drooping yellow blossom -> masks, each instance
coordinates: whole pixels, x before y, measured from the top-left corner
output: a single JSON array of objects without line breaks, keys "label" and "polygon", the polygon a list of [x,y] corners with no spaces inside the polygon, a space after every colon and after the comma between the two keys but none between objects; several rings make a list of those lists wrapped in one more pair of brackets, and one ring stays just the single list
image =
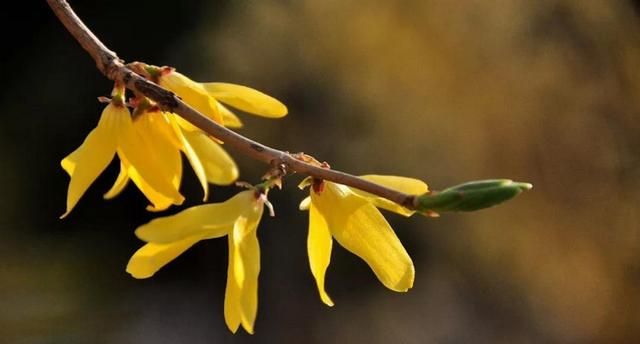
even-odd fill
[{"label": "drooping yellow blossom", "polygon": [[[216,122],[227,127],[236,128],[241,127],[242,123],[238,117],[222,103],[252,114],[269,118],[280,118],[286,115],[288,111],[286,106],[273,97],[251,88],[235,84],[214,82],[210,83],[201,83],[194,81],[170,67],[164,67],[146,66],[145,71],[162,86],[170,90],[179,96],[187,103]],[[191,129],[196,128],[185,122],[185,126]]]},{"label": "drooping yellow blossom", "polygon": [[260,251],[257,235],[257,229],[263,210],[266,199],[264,195],[254,190],[248,190],[239,193],[225,202],[196,206],[185,210],[175,215],[156,219],[136,229],[136,236],[148,243],[133,254],[126,269],[133,277],[141,279],[150,277],[161,268],[199,241],[228,235],[229,260],[224,307],[225,322],[230,330],[235,333],[241,324],[248,333],[253,333],[253,327],[257,312],[258,278],[260,267]]},{"label": "drooping yellow blossom", "polygon": [[[223,150],[218,141],[175,114],[162,112],[145,98],[146,104],[144,109],[136,108],[137,114],[132,122],[128,109],[124,105],[124,88],[119,88],[113,102],[103,114],[104,119],[80,148],[62,161],[63,168],[72,176],[68,201],[66,216],[96,177],[107,167],[113,155],[107,153],[117,151],[121,161],[121,170],[112,188],[103,196],[107,199],[113,198],[121,192],[131,179],[151,202],[147,209],[153,211],[160,211],[183,202],[184,198],[179,191],[182,174],[180,151],[186,155],[204,191],[204,201],[208,198],[208,184],[228,185],[238,178],[238,169],[231,157]],[[287,115],[287,108],[277,100],[256,90],[243,86],[224,83],[198,83],[168,67],[158,67],[137,63],[137,70],[183,98],[187,103],[217,122],[229,127],[241,127],[242,123],[237,116],[220,102],[227,104],[244,111],[266,117],[277,118]],[[85,167],[73,178],[77,159],[83,159]],[[93,161],[88,166],[85,161]]]},{"label": "drooping yellow blossom", "polygon": [[[344,247],[364,260],[370,267],[381,282],[389,289],[403,293],[412,287],[414,279],[414,267],[412,261],[387,221],[376,207],[383,208],[409,217],[413,212],[385,199],[342,185],[326,181],[313,182],[310,192],[310,196],[303,201],[299,207],[303,210],[309,209],[309,230],[307,243],[310,267],[322,301],[331,307],[334,303],[324,289],[325,275],[330,261],[333,237]],[[413,194],[422,194],[428,190],[427,185],[421,181],[409,178],[392,176],[368,175],[361,178],[401,191]]]},{"label": "drooping yellow blossom", "polygon": [[[117,153],[124,167],[133,181],[156,208],[160,201],[178,205],[184,201],[184,197],[180,194],[171,171],[163,168],[164,161],[156,154],[148,154],[155,150],[146,139],[134,127],[129,110],[124,106],[124,89],[114,89],[114,98],[103,111],[97,126],[89,134],[81,146],[62,160],[61,165],[71,178],[68,189],[66,212],[61,217],[68,215],[88,188],[108,165]],[[122,178],[118,178],[117,183],[123,183]]]},{"label": "drooping yellow blossom", "polygon": [[[155,156],[162,164],[162,169],[171,176],[173,185],[179,190],[182,173],[182,160],[180,156],[181,151],[186,155],[204,191],[204,201],[208,196],[208,184],[228,185],[234,182],[238,176],[238,168],[233,160],[220,145],[200,130],[194,131],[185,130],[178,123],[175,115],[161,111],[156,108],[139,112],[133,123],[134,130],[149,144],[147,146],[153,149],[146,154]],[[128,178],[135,179],[135,172],[124,162],[118,177],[111,190],[105,194],[105,198],[109,199],[114,197],[120,193],[126,185]],[[152,191],[152,197],[157,201],[147,209],[154,211],[164,210],[173,204],[170,199],[164,198],[160,195]]]}]

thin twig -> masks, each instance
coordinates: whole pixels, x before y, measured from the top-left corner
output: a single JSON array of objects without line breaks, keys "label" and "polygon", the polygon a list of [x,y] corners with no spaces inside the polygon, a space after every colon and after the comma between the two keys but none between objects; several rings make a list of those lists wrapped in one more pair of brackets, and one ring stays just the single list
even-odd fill
[{"label": "thin twig", "polygon": [[317,166],[298,159],[291,154],[272,148],[243,136],[218,124],[188,105],[173,93],[150,81],[129,69],[117,56],[114,52],[108,49],[84,24],[65,0],[47,0],[50,7],[66,28],[95,61],[98,69],[109,79],[122,82],[129,89],[140,93],[153,100],[164,110],[175,113],[210,135],[224,142],[226,146],[230,146],[242,153],[273,166],[283,166],[290,172],[295,172],[349,186],[368,192],[387,199],[411,209],[414,208],[413,201],[415,197],[383,186],[343,172]]}]

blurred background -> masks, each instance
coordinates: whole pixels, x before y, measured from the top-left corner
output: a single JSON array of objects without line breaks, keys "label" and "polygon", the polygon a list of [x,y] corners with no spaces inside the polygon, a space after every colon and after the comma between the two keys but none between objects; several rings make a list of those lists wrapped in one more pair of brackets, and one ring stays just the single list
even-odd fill
[{"label": "blurred background", "polygon": [[[291,114],[280,122],[244,116],[243,134],[280,149],[307,152],[337,168],[357,174],[373,173],[403,175],[426,180],[434,190],[469,180],[499,177],[531,182],[535,189],[502,206],[476,213],[446,215],[436,219],[385,214],[414,260],[417,274],[414,289],[403,295],[386,290],[362,261],[335,243],[326,285],[336,304],[332,309],[321,304],[308,267],[306,252],[307,214],[296,209],[304,194],[295,187],[301,176],[289,177],[283,191],[270,193],[278,217],[264,217],[259,230],[262,256],[256,335],[229,334],[222,313],[227,264],[226,239],[202,241],[149,280],[134,280],[123,270],[130,256],[142,243],[132,234],[135,228],[153,218],[140,191],[131,186],[113,202],[101,200],[117,174],[116,162],[93,185],[68,219],[58,220],[64,209],[68,179],[58,162],[77,147],[96,123],[103,106],[95,98],[110,93],[110,84],[52,14],[44,2],[12,2],[16,12],[3,11],[3,79],[0,98],[3,120],[0,130],[0,188],[0,342],[7,343],[519,343],[632,343],[640,341],[640,34],[639,1],[571,0],[512,1],[391,0],[375,2],[323,0],[246,0],[169,2],[112,0],[71,2],[78,13],[102,40],[123,59],[173,66],[196,80],[234,82],[262,90],[287,103]],[[241,179],[256,183],[267,167],[232,152],[241,168]],[[198,204],[201,194],[195,175],[187,167],[182,186],[188,205]],[[216,187],[212,200],[224,200],[238,189]]]}]

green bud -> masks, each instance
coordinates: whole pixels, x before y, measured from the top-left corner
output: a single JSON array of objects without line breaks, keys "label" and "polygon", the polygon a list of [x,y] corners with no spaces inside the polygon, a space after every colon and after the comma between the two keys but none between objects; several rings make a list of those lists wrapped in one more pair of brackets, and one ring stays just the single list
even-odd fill
[{"label": "green bud", "polygon": [[523,191],[531,189],[532,185],[528,183],[513,182],[512,180],[504,179],[493,179],[489,180],[474,181],[454,186],[438,192],[427,193],[416,197],[415,202],[415,206],[418,211],[427,212],[466,211],[473,211],[497,205],[514,197]]}]

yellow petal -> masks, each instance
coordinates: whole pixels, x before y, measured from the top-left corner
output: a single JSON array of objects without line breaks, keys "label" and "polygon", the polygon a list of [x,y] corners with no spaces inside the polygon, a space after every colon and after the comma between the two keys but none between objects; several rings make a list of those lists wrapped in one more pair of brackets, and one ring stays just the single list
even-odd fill
[{"label": "yellow petal", "polygon": [[314,276],[321,299],[327,306],[334,306],[333,302],[325,290],[325,277],[326,271],[330,262],[332,246],[332,238],[326,222],[324,218],[318,211],[312,203],[309,209],[309,230],[307,244],[310,268],[313,276]]},{"label": "yellow petal", "polygon": [[308,195],[308,197],[306,197],[300,202],[299,206],[299,210],[304,211],[309,209],[311,203],[311,199]]},{"label": "yellow petal", "polygon": [[222,124],[223,120],[222,116],[218,110],[216,99],[210,96],[202,85],[177,72],[173,71],[161,76],[159,80],[160,85],[172,91],[182,98],[185,102],[195,109],[204,114],[216,122]]},{"label": "yellow petal", "polygon": [[253,190],[248,190],[239,193],[224,202],[208,204],[191,207],[171,216],[157,218],[144,225],[140,226],[135,232],[138,237],[143,240],[149,242],[165,243],[172,242],[196,235],[206,238],[213,238],[226,235],[232,228],[237,218],[253,207],[256,202]]},{"label": "yellow petal", "polygon": [[188,121],[184,119],[180,116],[175,114],[171,114],[174,116],[172,116],[174,121],[179,124],[180,128],[187,131],[201,131],[200,129],[192,124]]},{"label": "yellow petal", "polygon": [[257,228],[262,212],[262,204],[250,210],[236,221],[233,229],[229,235],[229,264],[224,309],[226,323],[231,331],[235,333],[240,323],[248,333],[253,334],[253,328],[257,312],[258,284],[258,278],[260,270],[260,252],[257,234]]},{"label": "yellow petal", "polygon": [[[167,112],[163,112],[159,115],[155,114],[152,121],[157,133],[162,136],[172,144],[175,148],[180,149],[181,147],[181,142],[176,134],[175,129],[174,131],[173,121],[176,121],[179,116],[175,114]],[[200,129],[194,127],[196,131],[199,131]],[[191,124],[185,120],[182,120],[185,122]]]},{"label": "yellow petal", "polygon": [[144,179],[133,166],[126,162],[126,158],[121,155],[121,159],[127,167],[127,172],[130,178],[151,203],[146,209],[155,212],[166,210],[172,205],[181,205],[184,201],[184,197],[176,199],[170,198],[158,192],[149,184]]},{"label": "yellow petal", "polygon": [[390,226],[376,207],[364,199],[353,194],[347,187],[325,181],[325,190],[320,194],[311,191],[312,202],[324,217],[334,238],[344,247],[364,260],[371,268],[382,283],[388,288],[395,291],[406,291],[412,287],[414,278],[414,267],[411,259]]},{"label": "yellow petal", "polygon": [[115,152],[115,144],[112,144],[112,137],[99,131],[94,129],[87,137],[83,143],[73,154],[76,160],[72,164],[71,159],[64,158],[61,164],[66,171],[71,171],[70,175],[71,179],[68,188],[66,207],[66,211],[60,218],[66,217],[72,210],[82,196],[93,182],[104,170],[112,160]]},{"label": "yellow petal", "polygon": [[[396,190],[409,194],[416,195],[422,194],[428,191],[428,187],[427,184],[420,180],[406,177],[381,175],[365,175],[359,177],[364,179],[387,187]],[[405,216],[410,216],[416,212],[403,207],[396,203],[381,197],[353,188],[351,190],[358,195],[366,198],[376,206],[399,214]]]},{"label": "yellow petal", "polygon": [[221,114],[224,121],[224,125],[225,127],[234,128],[240,128],[244,125],[243,124],[239,118],[231,111],[226,107],[220,103],[218,101],[218,108]]},{"label": "yellow petal", "polygon": [[112,199],[121,193],[128,183],[129,177],[127,172],[127,168],[121,160],[120,166],[120,170],[118,175],[111,189],[106,192],[103,196],[104,199]]},{"label": "yellow petal", "polygon": [[[67,156],[61,161],[61,166],[69,176],[73,175],[77,162],[78,159],[81,155],[82,149],[81,151],[79,147]],[[88,137],[84,139],[86,140],[85,141],[89,138]]]},{"label": "yellow petal", "polygon": [[313,178],[309,176],[309,177],[304,178],[298,185],[299,190],[303,190],[307,187],[311,186],[313,182]]},{"label": "yellow petal", "polygon": [[71,211],[88,188],[112,160],[116,150],[118,132],[122,126],[131,121],[128,109],[110,104],[103,111],[97,127],[90,132],[81,146],[61,161],[62,168],[69,174],[71,178],[68,189],[66,211],[60,218],[66,217]]},{"label": "yellow petal", "polygon": [[201,132],[184,132],[184,135],[203,166],[206,179],[210,183],[221,185],[228,185],[233,183],[238,177],[239,173],[236,164],[223,148],[208,136]]},{"label": "yellow petal", "polygon": [[428,188],[427,184],[420,180],[413,178],[399,176],[385,175],[363,175],[359,177],[361,178],[385,186],[389,188],[397,190],[405,193],[412,194],[421,194],[427,192]]},{"label": "yellow petal", "polygon": [[155,112],[151,113],[146,113],[142,115],[134,122],[134,126],[139,133],[146,141],[148,145],[153,150],[149,153],[158,163],[158,168],[162,171],[166,178],[170,178],[172,184],[176,190],[179,190],[182,174],[182,161],[180,153],[180,144],[179,139],[176,134],[166,115],[160,112]]},{"label": "yellow petal", "polygon": [[[178,145],[178,140],[168,120],[169,114],[158,112],[144,113],[134,121],[132,139],[136,141],[137,150],[132,153],[140,160],[147,158],[149,166],[153,166],[158,175],[152,174],[152,169],[142,167],[140,171],[127,160],[126,152],[119,151],[121,160],[129,176],[152,204],[146,208],[150,211],[162,211],[173,205],[181,205],[185,198],[179,193],[180,184],[182,175],[182,162]],[[158,190],[170,188],[169,195]],[[127,149],[132,143],[123,148]]]},{"label": "yellow petal", "polygon": [[288,111],[285,105],[276,99],[261,92],[251,88],[239,85],[227,83],[203,83],[202,85],[211,96],[220,101],[243,111],[257,115],[272,118],[279,118],[285,116]]},{"label": "yellow petal", "polygon": [[151,277],[160,269],[185,251],[196,243],[202,239],[199,237],[190,237],[174,242],[165,244],[149,243],[145,245],[133,254],[125,270],[135,278],[141,279]]},{"label": "yellow petal", "polygon": [[182,149],[190,163],[203,189],[203,201],[207,201],[209,190],[206,171],[202,161],[193,146],[190,139],[194,136],[200,133],[198,132],[183,131],[177,123],[176,121],[172,121],[175,132],[182,145]]},{"label": "yellow petal", "polygon": [[[118,156],[129,165],[128,175],[154,206],[167,203],[167,199],[173,204],[180,204],[185,200],[179,191],[179,185],[176,185],[176,163],[180,164],[179,155],[176,148],[166,149],[167,145],[153,138],[153,130],[146,128],[144,116],[150,115],[144,115],[138,119],[142,123],[122,131],[119,140]],[[142,124],[142,128],[137,127]]]},{"label": "yellow petal", "polygon": [[242,308],[238,305],[240,304],[241,292],[240,286],[235,277],[236,255],[234,243],[233,234],[230,234],[228,240],[228,265],[227,278],[224,303],[224,312],[225,322],[231,332],[235,333],[240,325],[242,316]]}]

